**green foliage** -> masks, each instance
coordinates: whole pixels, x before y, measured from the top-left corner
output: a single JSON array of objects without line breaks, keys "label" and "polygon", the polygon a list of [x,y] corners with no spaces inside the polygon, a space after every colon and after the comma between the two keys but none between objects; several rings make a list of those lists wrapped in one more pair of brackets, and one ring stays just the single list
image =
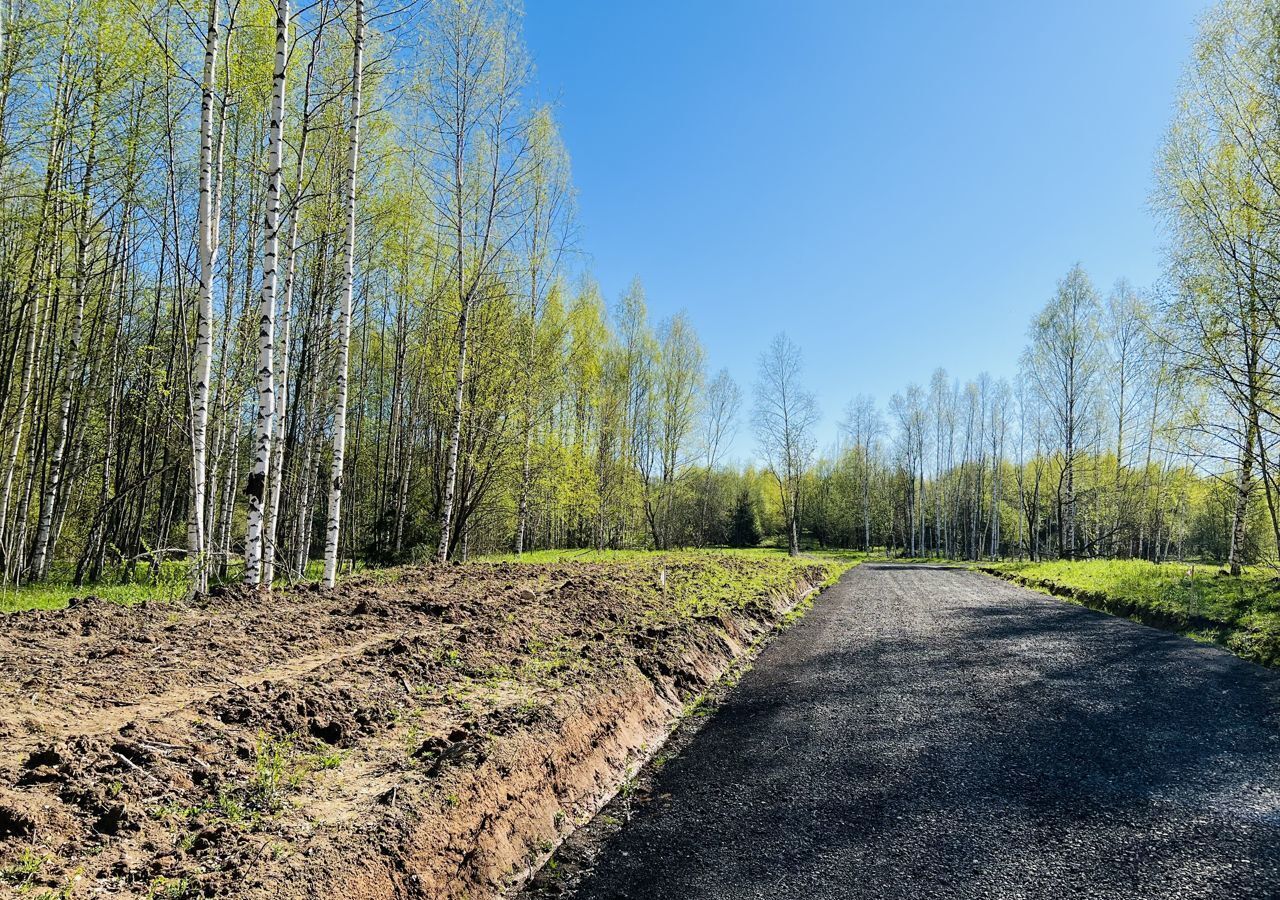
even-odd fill
[{"label": "green foliage", "polygon": [[0,868],[0,882],[14,887],[21,888],[31,885],[48,858],[31,847],[24,847],[13,862]]},{"label": "green foliage", "polygon": [[148,886],[146,897],[150,900],[178,900],[198,894],[198,885],[183,877],[156,876]]},{"label": "green foliage", "polygon": [[276,812],[280,807],[280,793],[286,782],[294,783],[293,774],[290,770],[290,764],[295,753],[294,740],[288,736],[278,738],[260,731],[255,744],[255,772],[248,796],[255,805],[268,812]]},{"label": "green foliage", "polygon": [[[117,567],[106,573],[102,579],[79,586],[73,583],[71,574],[65,566],[55,567],[47,580],[13,587],[0,585],[0,613],[36,609],[64,609],[72,599],[92,597],[126,606],[142,602],[172,602],[183,599],[188,591],[189,579],[187,563],[181,560],[167,560],[157,564],[149,560],[132,567]],[[211,586],[239,584],[243,565],[239,562],[229,568],[225,578],[211,580]],[[311,560],[306,568],[304,580],[317,581],[322,573],[323,563],[319,560]],[[344,570],[344,577],[367,571],[367,565],[361,561]],[[275,582],[280,586],[287,585],[291,580],[282,574]]]}]

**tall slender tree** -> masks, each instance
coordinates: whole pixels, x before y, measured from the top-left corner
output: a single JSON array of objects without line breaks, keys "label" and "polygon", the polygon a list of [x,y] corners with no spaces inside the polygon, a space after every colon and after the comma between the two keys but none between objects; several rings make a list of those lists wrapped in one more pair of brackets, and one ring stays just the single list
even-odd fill
[{"label": "tall slender tree", "polygon": [[803,365],[800,349],[784,334],[778,334],[759,361],[759,376],[755,386],[755,403],[753,420],[760,449],[778,486],[789,551],[792,556],[799,554],[799,527],[802,478],[816,450],[813,432],[819,416],[815,398],[802,384]]},{"label": "tall slender tree", "polygon": [[245,556],[245,582],[253,586],[262,583],[263,540],[265,532],[266,481],[270,466],[272,440],[275,430],[276,402],[275,366],[275,323],[279,244],[280,202],[282,182],[284,111],[290,17],[288,0],[276,0],[275,55],[270,113],[262,276],[258,317],[257,413],[252,464],[246,488],[249,503]]},{"label": "tall slender tree", "polygon": [[363,0],[354,0],[354,13],[351,90],[345,187],[345,213],[344,264],[338,327],[337,391],[329,493],[323,580],[327,586],[333,587],[337,577],[346,440],[349,368],[356,231],[356,180],[359,155],[365,25]]}]

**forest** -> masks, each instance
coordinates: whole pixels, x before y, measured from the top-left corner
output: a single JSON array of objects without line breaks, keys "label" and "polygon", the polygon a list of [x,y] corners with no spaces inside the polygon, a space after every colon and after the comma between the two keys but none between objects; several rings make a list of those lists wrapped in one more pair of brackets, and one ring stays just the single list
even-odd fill
[{"label": "forest", "polygon": [[[0,5],[0,564],[7,587],[56,579],[78,584],[152,577],[177,566],[194,591],[231,578],[262,586],[374,565],[556,548],[829,547],[972,559],[1201,558],[1230,566],[1276,560],[1280,546],[1277,373],[1280,362],[1280,86],[1272,71],[1280,33],[1271,3],[1228,0],[1206,17],[1159,160],[1153,198],[1167,241],[1166,276],[1156,285],[1095,287],[1083,265],[1069,266],[1032,323],[1015,380],[922,373],[882,406],[861,394],[844,411],[836,444],[818,447],[819,411],[793,337],[761,335],[758,372],[713,372],[687,313],[652,321],[639,278],[618,297],[605,297],[593,279],[577,226],[570,158],[520,35],[521,11],[498,0],[442,0],[405,7],[346,0],[291,7],[287,0],[210,0],[206,7],[96,0],[8,0]],[[732,452],[740,436],[755,438],[752,461]],[[851,359],[847,395],[857,395],[858,371]]]}]

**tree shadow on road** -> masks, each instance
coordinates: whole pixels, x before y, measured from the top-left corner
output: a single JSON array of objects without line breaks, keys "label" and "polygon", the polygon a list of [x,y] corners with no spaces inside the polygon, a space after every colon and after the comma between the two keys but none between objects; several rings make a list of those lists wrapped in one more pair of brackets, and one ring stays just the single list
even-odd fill
[{"label": "tree shadow on road", "polygon": [[1280,725],[1280,676],[1210,647],[993,582],[993,597],[940,602],[933,630],[886,627],[860,634],[840,609],[820,609],[809,622],[774,643],[688,750],[660,773],[653,802],[617,836],[579,896],[655,898],[853,897],[1280,896]]}]

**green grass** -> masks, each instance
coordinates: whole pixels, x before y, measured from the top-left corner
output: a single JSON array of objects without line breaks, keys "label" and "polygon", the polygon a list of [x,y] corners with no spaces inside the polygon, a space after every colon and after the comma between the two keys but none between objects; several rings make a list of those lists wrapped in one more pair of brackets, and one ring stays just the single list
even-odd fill
[{"label": "green grass", "polygon": [[30,886],[46,862],[46,857],[31,847],[25,847],[12,863],[0,868],[0,883],[22,888]]},{"label": "green grass", "polygon": [[[48,579],[40,583],[19,585],[0,584],[0,613],[39,609],[64,609],[72,598],[94,597],[123,605],[132,605],[142,601],[171,602],[185,598],[188,579],[187,562],[172,559],[156,566],[146,562],[139,562],[130,572],[121,566],[99,581],[78,586],[74,584],[74,567],[65,565],[55,566]],[[313,560],[307,564],[304,580],[318,580],[323,574],[323,561]],[[225,583],[237,583],[241,578],[242,564],[238,562],[231,566]],[[277,579],[277,585],[288,584],[286,579]],[[365,570],[363,564],[357,564],[356,571]]]},{"label": "green grass", "polygon": [[[823,578],[817,587],[824,588],[835,582],[845,571],[870,557],[853,551],[831,550],[809,551],[793,558],[784,550],[773,548],[709,548],[668,551],[624,550],[557,550],[528,552],[518,559],[512,553],[477,558],[474,563],[513,562],[542,565],[576,562],[657,567],[664,581],[663,602],[653,612],[658,619],[673,615],[676,619],[715,617],[764,598],[789,595],[794,588],[798,568],[822,566]],[[763,564],[744,566],[740,562]]]},{"label": "green grass", "polygon": [[[143,601],[174,602],[186,596],[188,571],[185,561],[171,560],[154,567],[149,562],[139,562],[131,572],[121,567],[99,581],[78,586],[73,583],[74,569],[67,565],[56,566],[45,582],[16,586],[0,584],[0,613],[29,610],[65,608],[71,599],[91,596],[122,605],[132,605]],[[518,559],[514,554],[498,554],[476,557],[475,562],[517,562],[546,565],[567,562],[620,563],[650,560],[660,554],[648,550],[545,550],[528,552]],[[774,548],[716,549],[670,551],[673,558],[741,557],[751,559],[786,559],[786,551]],[[801,555],[801,560],[839,563],[848,567],[876,555],[843,550],[812,550]],[[304,580],[317,580],[322,576],[323,562],[314,560],[307,564]],[[230,568],[227,583],[239,582],[241,565],[237,563]],[[362,563],[356,563],[356,572],[369,571]],[[282,578],[276,585],[287,584]]]},{"label": "green grass", "polygon": [[1271,569],[1249,566],[1241,576],[1233,578],[1217,567],[1179,563],[1154,563],[1138,560],[1087,560],[1079,561],[1003,562],[981,564],[980,568],[1089,606],[1228,647],[1239,655],[1267,665],[1280,665],[1280,581]]},{"label": "green grass", "polygon": [[[568,562],[621,562],[651,559],[664,553],[678,557],[692,558],[726,556],[760,559],[787,558],[786,549],[768,547],[746,548],[729,548],[715,547],[699,549],[694,548],[668,551],[658,551],[639,549],[614,550],[572,549],[529,551],[518,557],[512,553],[491,554],[473,558],[477,562],[516,562],[538,564],[550,564]],[[814,558],[823,561],[837,561],[852,564],[877,558],[877,554],[869,554],[860,551],[830,549],[826,550],[805,550],[799,559]]]},{"label": "green grass", "polygon": [[36,609],[63,609],[72,598],[93,596],[122,605],[131,605],[145,600],[166,601],[181,599],[186,593],[186,565],[179,562],[168,562],[154,568],[149,564],[138,564],[131,574],[121,570],[97,582],[76,586],[73,581],[73,572],[55,569],[47,580],[39,583],[22,585],[0,584],[0,613]]},{"label": "green grass", "polygon": [[[499,553],[473,557],[473,562],[516,562],[534,564],[552,564],[568,562],[604,563],[633,561],[651,559],[660,554],[656,551],[640,549],[602,550],[588,549],[560,549],[528,551],[517,557],[514,553]],[[673,554],[684,556],[699,556],[730,555],[771,557],[786,556],[785,552],[769,548],[752,548],[748,549],[696,549],[668,551]]]}]

